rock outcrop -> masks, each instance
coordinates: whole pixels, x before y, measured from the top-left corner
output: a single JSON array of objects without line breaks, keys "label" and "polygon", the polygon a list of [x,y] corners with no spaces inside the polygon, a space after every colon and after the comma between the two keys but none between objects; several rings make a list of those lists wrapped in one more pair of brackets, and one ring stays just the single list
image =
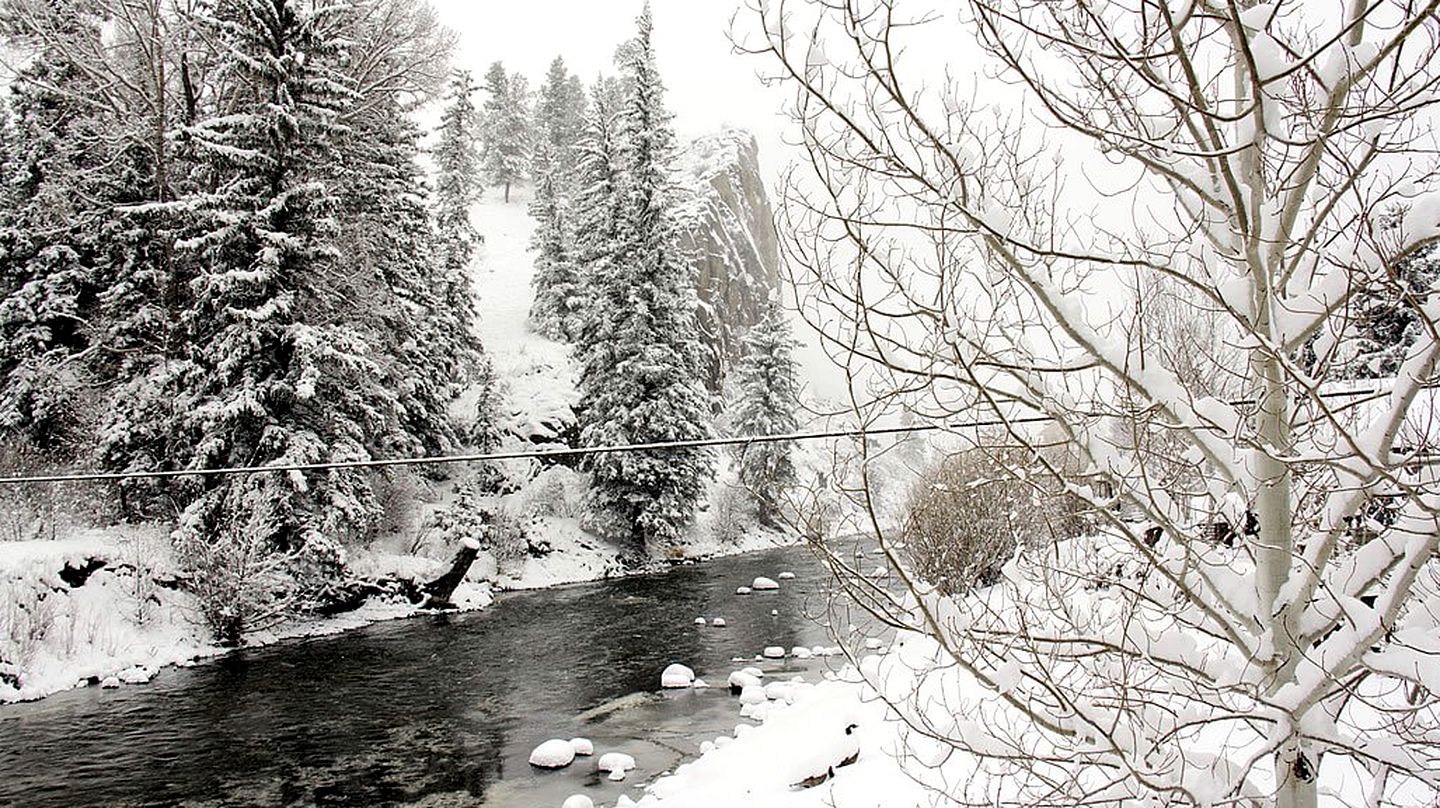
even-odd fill
[{"label": "rock outcrop", "polygon": [[761,316],[764,306],[779,289],[779,248],[772,210],[760,172],[757,139],[747,131],[729,128],[695,139],[682,153],[678,181],[690,192],[684,214],[685,245],[695,253],[697,264],[697,287],[701,304],[699,324],[713,350],[707,380],[717,391],[726,371],[741,353],[743,335]]}]

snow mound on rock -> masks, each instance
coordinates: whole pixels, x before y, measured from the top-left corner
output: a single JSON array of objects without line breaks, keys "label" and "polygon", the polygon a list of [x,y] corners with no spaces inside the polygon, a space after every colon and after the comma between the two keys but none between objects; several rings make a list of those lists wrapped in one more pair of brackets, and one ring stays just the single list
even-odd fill
[{"label": "snow mound on rock", "polygon": [[684,665],[676,663],[667,667],[661,674],[661,688],[687,688],[693,685],[695,678],[693,670]]},{"label": "snow mound on rock", "polygon": [[588,796],[576,794],[566,799],[562,805],[562,808],[595,808],[593,800]]},{"label": "snow mound on rock", "polygon": [[745,586],[741,586],[736,589],[736,595],[748,595],[752,593],[752,588]]},{"label": "snow mound on rock", "polygon": [[583,737],[571,738],[569,742],[576,756],[586,756],[593,755],[593,744],[591,740]]},{"label": "snow mound on rock", "polygon": [[712,620],[711,623],[712,627],[725,627],[727,624],[726,619],[717,617]]},{"label": "snow mound on rock", "polygon": [[748,705],[764,703],[768,700],[765,689],[757,684],[744,686],[740,694],[739,699],[742,705]]},{"label": "snow mound on rock", "polygon": [[529,758],[530,765],[542,768],[558,769],[569,765],[574,759],[576,755],[575,750],[569,741],[561,739],[552,739],[546,741],[535,748]]},{"label": "snow mound on rock", "polygon": [[787,571],[785,571],[778,574],[778,580],[791,580],[795,578],[795,573]]},{"label": "snow mound on rock", "polygon": [[785,658],[785,648],[778,646],[769,646],[764,649],[763,654],[764,658],[777,659]]},{"label": "snow mound on rock", "polygon": [[616,752],[610,752],[601,756],[597,764],[598,771],[609,772],[609,779],[613,781],[620,781],[624,779],[627,772],[635,768],[636,763],[632,756],[624,753]]},{"label": "snow mound on rock", "polygon": [[781,587],[778,582],[769,578],[761,576],[754,579],[751,585],[752,589],[756,591],[773,590],[777,590]]}]

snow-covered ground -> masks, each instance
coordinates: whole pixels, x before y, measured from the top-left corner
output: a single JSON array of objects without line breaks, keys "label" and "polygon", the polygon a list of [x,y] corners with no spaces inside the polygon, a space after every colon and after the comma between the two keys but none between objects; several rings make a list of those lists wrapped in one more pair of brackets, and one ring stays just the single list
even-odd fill
[{"label": "snow-covered ground", "polygon": [[[114,686],[148,681],[161,666],[187,664],[226,652],[209,641],[192,597],[174,586],[178,571],[164,525],[126,526],[78,531],[65,539],[0,543],[0,702],[39,698],[64,689],[98,683]],[[481,331],[502,386],[504,427],[520,435],[546,437],[567,418],[576,398],[574,365],[565,346],[531,332],[526,323],[531,300],[529,241],[533,224],[527,212],[528,188],[518,188],[507,205],[491,194],[475,211],[477,227],[487,240],[474,269]],[[501,562],[483,551],[453,599],[461,609],[484,608],[499,589],[530,589],[632,573],[621,561],[619,548],[582,529],[579,518],[584,480],[565,468],[540,469],[530,461],[515,461],[503,471],[511,480],[528,481],[497,504],[524,523],[528,541],[550,552]],[[416,541],[415,532],[426,514],[447,503],[453,484],[440,484],[429,501],[415,503],[416,518],[367,547],[349,549],[349,568],[359,578],[429,581],[443,572],[456,548]],[[718,530],[714,511],[701,511],[683,547],[669,549],[656,564],[766,548],[789,539],[773,532]],[[403,599],[372,599],[355,611],[329,618],[298,621],[246,637],[251,645],[265,645],[285,638],[333,633],[375,622],[413,615],[417,608]],[[734,482],[723,469],[711,493]],[[457,402],[457,414],[474,405],[473,398]],[[97,567],[83,580],[65,569],[77,571]],[[531,445],[513,438],[509,448]]]}]

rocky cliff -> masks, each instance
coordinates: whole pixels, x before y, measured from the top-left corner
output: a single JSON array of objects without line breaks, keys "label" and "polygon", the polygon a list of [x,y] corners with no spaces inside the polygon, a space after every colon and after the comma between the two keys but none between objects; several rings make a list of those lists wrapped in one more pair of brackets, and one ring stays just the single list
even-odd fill
[{"label": "rocky cliff", "polygon": [[741,353],[743,334],[759,319],[763,306],[779,288],[779,246],[771,207],[760,173],[756,138],[744,130],[728,128],[700,137],[687,146],[680,162],[680,183],[689,193],[684,217],[686,246],[694,251],[697,261],[697,283],[701,305],[700,325],[714,349],[708,380],[716,390],[727,369]]}]

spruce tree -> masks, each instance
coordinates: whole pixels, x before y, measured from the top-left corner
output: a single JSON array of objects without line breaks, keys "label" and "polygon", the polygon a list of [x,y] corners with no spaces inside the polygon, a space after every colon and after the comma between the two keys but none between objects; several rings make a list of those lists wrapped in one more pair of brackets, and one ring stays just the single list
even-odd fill
[{"label": "spruce tree", "polygon": [[482,186],[480,156],[476,148],[482,131],[481,121],[473,103],[475,88],[469,72],[459,71],[453,77],[447,93],[447,107],[442,115],[439,140],[433,155],[436,169],[436,194],[434,215],[436,224],[438,269],[443,290],[442,302],[458,316],[451,328],[476,359],[467,378],[482,387],[469,437],[481,449],[493,448],[499,440],[496,424],[497,392],[490,364],[475,332],[476,308],[471,282],[472,264],[481,239],[471,220],[470,209],[479,199]]},{"label": "spruce tree", "polygon": [[[798,430],[797,415],[799,386],[792,354],[795,344],[779,305],[772,302],[744,339],[745,352],[733,370],[737,394],[731,423],[738,434],[746,436],[789,434]],[[780,490],[795,482],[795,469],[792,461],[793,443],[787,441],[743,444],[735,452],[740,481],[753,496],[761,524],[773,526],[779,513]]]},{"label": "spruce tree", "polygon": [[606,273],[617,244],[619,210],[623,177],[619,165],[617,134],[619,98],[619,81],[613,78],[597,77],[576,150],[576,172],[570,203],[573,239],[572,255],[576,265],[578,323],[571,337],[576,343],[576,356],[583,356],[597,340],[596,327],[602,319],[589,316],[588,307],[596,295],[596,286]]},{"label": "spruce tree", "polygon": [[[532,174],[537,177],[546,170],[547,163],[553,162],[557,165],[553,176],[561,183],[562,195],[568,194],[568,186],[577,161],[576,149],[584,128],[585,100],[584,90],[577,77],[567,71],[562,57],[557,56],[551,65],[538,95],[533,116],[533,137],[535,144],[532,162]],[[541,149],[543,143],[549,149]]]},{"label": "spruce tree", "polygon": [[[674,220],[677,195],[668,178],[674,140],[651,44],[652,21],[647,5],[637,22],[637,36],[620,57],[626,88],[619,116],[618,164],[624,179],[618,188],[616,237],[610,260],[591,280],[595,298],[588,307],[581,379],[581,441],[585,446],[703,439],[709,434],[710,400],[702,381],[702,350],[695,321],[696,300],[692,266],[680,246]],[[710,453],[700,448],[590,455],[584,464],[592,476],[591,509],[602,529],[632,541],[639,550],[652,542],[676,542],[703,495],[705,481],[713,472]]]},{"label": "spruce tree", "polygon": [[[0,425],[42,451],[53,452],[71,448],[78,438],[78,395],[84,381],[72,359],[90,346],[88,307],[93,299],[100,229],[107,216],[108,189],[104,187],[106,155],[102,150],[103,129],[83,101],[88,89],[84,74],[48,47],[18,74],[11,87],[0,215]],[[66,33],[77,38],[99,39],[94,27],[69,18]]]},{"label": "spruce tree", "polygon": [[535,194],[528,209],[536,224],[530,247],[536,254],[532,282],[534,297],[530,312],[530,320],[536,331],[553,339],[571,341],[578,335],[584,300],[574,257],[574,237],[570,226],[567,201],[560,196],[560,162],[551,158],[551,145],[543,140],[537,149]]},{"label": "spruce tree", "polygon": [[483,165],[486,179],[490,184],[504,186],[504,202],[509,202],[511,186],[524,178],[528,163],[530,130],[527,85],[522,75],[507,75],[501,62],[494,62],[486,73],[484,88],[488,96],[484,105],[483,120]]},{"label": "spruce tree", "polygon": [[[222,96],[214,113],[186,132],[196,150],[202,187],[187,201],[194,214],[193,232],[181,244],[195,270],[190,285],[194,299],[185,319],[187,356],[169,369],[174,398],[171,446],[178,452],[190,448],[187,466],[194,469],[370,459],[375,435],[398,404],[368,352],[364,331],[342,317],[343,305],[327,285],[342,274],[336,242],[336,200],[321,171],[337,157],[332,145],[344,131],[339,120],[354,97],[340,71],[342,43],[328,36],[337,6],[314,7],[296,0],[219,0],[207,6],[203,21],[219,43]],[[179,542],[199,577],[237,582],[207,597],[232,598],[245,608],[220,608],[210,626],[220,640],[234,643],[270,609],[269,601],[251,602],[249,585],[231,565],[256,566],[256,559],[282,558],[298,589],[324,585],[338,577],[344,560],[336,538],[366,528],[379,512],[367,475],[353,469],[232,476],[209,475],[180,518]]]}]

